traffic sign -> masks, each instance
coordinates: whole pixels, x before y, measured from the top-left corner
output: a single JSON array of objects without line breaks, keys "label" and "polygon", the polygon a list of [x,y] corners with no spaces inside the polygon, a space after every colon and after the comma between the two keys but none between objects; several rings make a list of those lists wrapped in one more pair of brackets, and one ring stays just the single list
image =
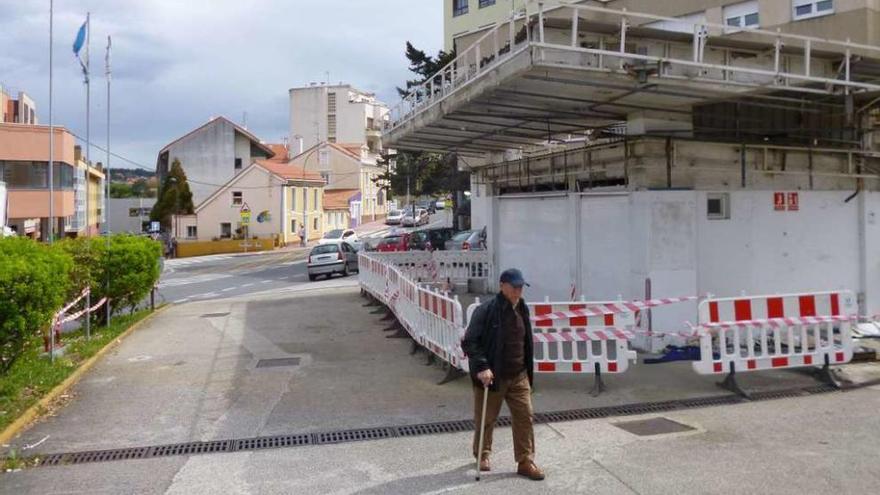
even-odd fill
[{"label": "traffic sign", "polygon": [[251,216],[251,211],[247,203],[244,203],[241,208],[240,212],[241,220],[242,225],[249,225]]}]

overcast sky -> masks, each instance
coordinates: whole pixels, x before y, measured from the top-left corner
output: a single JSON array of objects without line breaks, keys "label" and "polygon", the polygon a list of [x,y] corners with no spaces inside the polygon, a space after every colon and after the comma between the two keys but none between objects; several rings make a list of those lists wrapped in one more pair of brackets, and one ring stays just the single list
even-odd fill
[{"label": "overcast sky", "polygon": [[[72,44],[87,12],[91,12],[92,107],[91,132],[93,144],[103,147],[106,142],[106,80],[104,76],[104,56],[108,33],[113,37],[111,114],[111,150],[153,169],[159,148],[218,114],[240,123],[246,111],[248,128],[266,142],[280,142],[288,133],[288,89],[315,81],[343,81],[363,90],[374,92],[389,105],[397,101],[395,88],[409,77],[403,52],[407,40],[432,53],[442,48],[442,0],[194,0],[55,0],[54,45],[54,121],[85,137],[85,91],[79,67],[72,53]],[[25,91],[36,101],[40,122],[48,125],[48,64],[49,0],[0,0],[0,84],[10,92]],[[104,161],[104,153],[93,148],[93,161]],[[132,166],[111,157],[111,166]]]}]

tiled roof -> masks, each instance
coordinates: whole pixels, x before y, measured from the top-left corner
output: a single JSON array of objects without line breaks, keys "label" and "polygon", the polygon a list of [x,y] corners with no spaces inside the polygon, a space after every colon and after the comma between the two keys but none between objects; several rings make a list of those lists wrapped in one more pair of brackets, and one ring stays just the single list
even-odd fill
[{"label": "tiled roof", "polygon": [[275,156],[270,159],[270,161],[287,163],[290,157],[288,156],[289,150],[285,145],[281,144],[266,144],[267,147],[275,153]]},{"label": "tiled roof", "polygon": [[294,180],[304,180],[312,182],[319,182],[324,183],[323,177],[318,173],[307,171],[301,166],[292,165],[271,160],[257,160],[256,163],[260,166],[274,174],[285,179]]},{"label": "tiled roof", "polygon": [[315,153],[315,149],[317,148],[326,146],[334,149],[349,158],[359,161],[361,161],[360,146],[355,144],[343,145],[335,143],[322,142],[318,144],[298,155],[291,158],[291,162],[300,164],[305,158],[311,158]]},{"label": "tiled roof", "polygon": [[337,190],[325,190],[323,197],[323,205],[325,210],[342,209],[349,209],[349,201],[359,193],[359,190],[355,189],[339,189]]}]

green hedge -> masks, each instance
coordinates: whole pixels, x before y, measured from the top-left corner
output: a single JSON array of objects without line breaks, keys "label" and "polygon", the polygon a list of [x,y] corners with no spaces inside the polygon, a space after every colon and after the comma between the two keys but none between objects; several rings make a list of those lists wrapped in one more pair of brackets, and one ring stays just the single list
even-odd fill
[{"label": "green hedge", "polygon": [[93,289],[91,299],[95,302],[106,296],[110,296],[112,312],[117,313],[122,309],[133,310],[148,294],[158,281],[160,274],[159,260],[162,253],[161,244],[148,238],[121,234],[110,236],[109,246],[106,238],[83,238],[66,240],[56,245],[75,261],[75,267],[72,273],[72,281],[70,295],[72,297],[88,285]]},{"label": "green hedge", "polygon": [[[145,298],[158,281],[160,273],[161,244],[148,238],[121,234],[105,238],[81,238],[61,241],[51,246],[44,245],[25,238],[0,238],[0,374],[5,374],[13,363],[29,345],[37,345],[41,330],[47,329],[54,313],[75,297],[87,286],[91,287],[91,299],[93,304],[105,296],[110,297],[112,310],[117,313],[124,309],[131,311]],[[106,312],[100,311],[96,317],[103,318]]]},{"label": "green hedge", "polygon": [[0,373],[5,373],[26,347],[37,341],[41,330],[50,324],[53,314],[63,306],[69,290],[72,259],[60,251],[24,238],[1,238],[0,243]]}]

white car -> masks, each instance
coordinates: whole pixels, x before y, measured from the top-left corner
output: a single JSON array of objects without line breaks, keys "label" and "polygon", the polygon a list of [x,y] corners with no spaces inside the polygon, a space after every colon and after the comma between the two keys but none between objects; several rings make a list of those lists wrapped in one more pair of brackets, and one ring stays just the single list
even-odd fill
[{"label": "white car", "polygon": [[446,204],[445,200],[438,200],[435,205],[435,208],[438,210],[444,210],[446,205]]},{"label": "white car", "polygon": [[326,232],[322,239],[319,240],[319,245],[330,244],[337,244],[344,242],[357,246],[360,242],[354,230],[348,229],[337,229]]},{"label": "white car", "polygon": [[388,225],[399,225],[406,213],[402,210],[392,210],[387,215],[385,223]]},{"label": "white car", "polygon": [[415,216],[409,214],[402,219],[401,224],[403,226],[415,226],[424,225],[429,223],[429,215],[427,211],[423,209],[416,210]]}]

